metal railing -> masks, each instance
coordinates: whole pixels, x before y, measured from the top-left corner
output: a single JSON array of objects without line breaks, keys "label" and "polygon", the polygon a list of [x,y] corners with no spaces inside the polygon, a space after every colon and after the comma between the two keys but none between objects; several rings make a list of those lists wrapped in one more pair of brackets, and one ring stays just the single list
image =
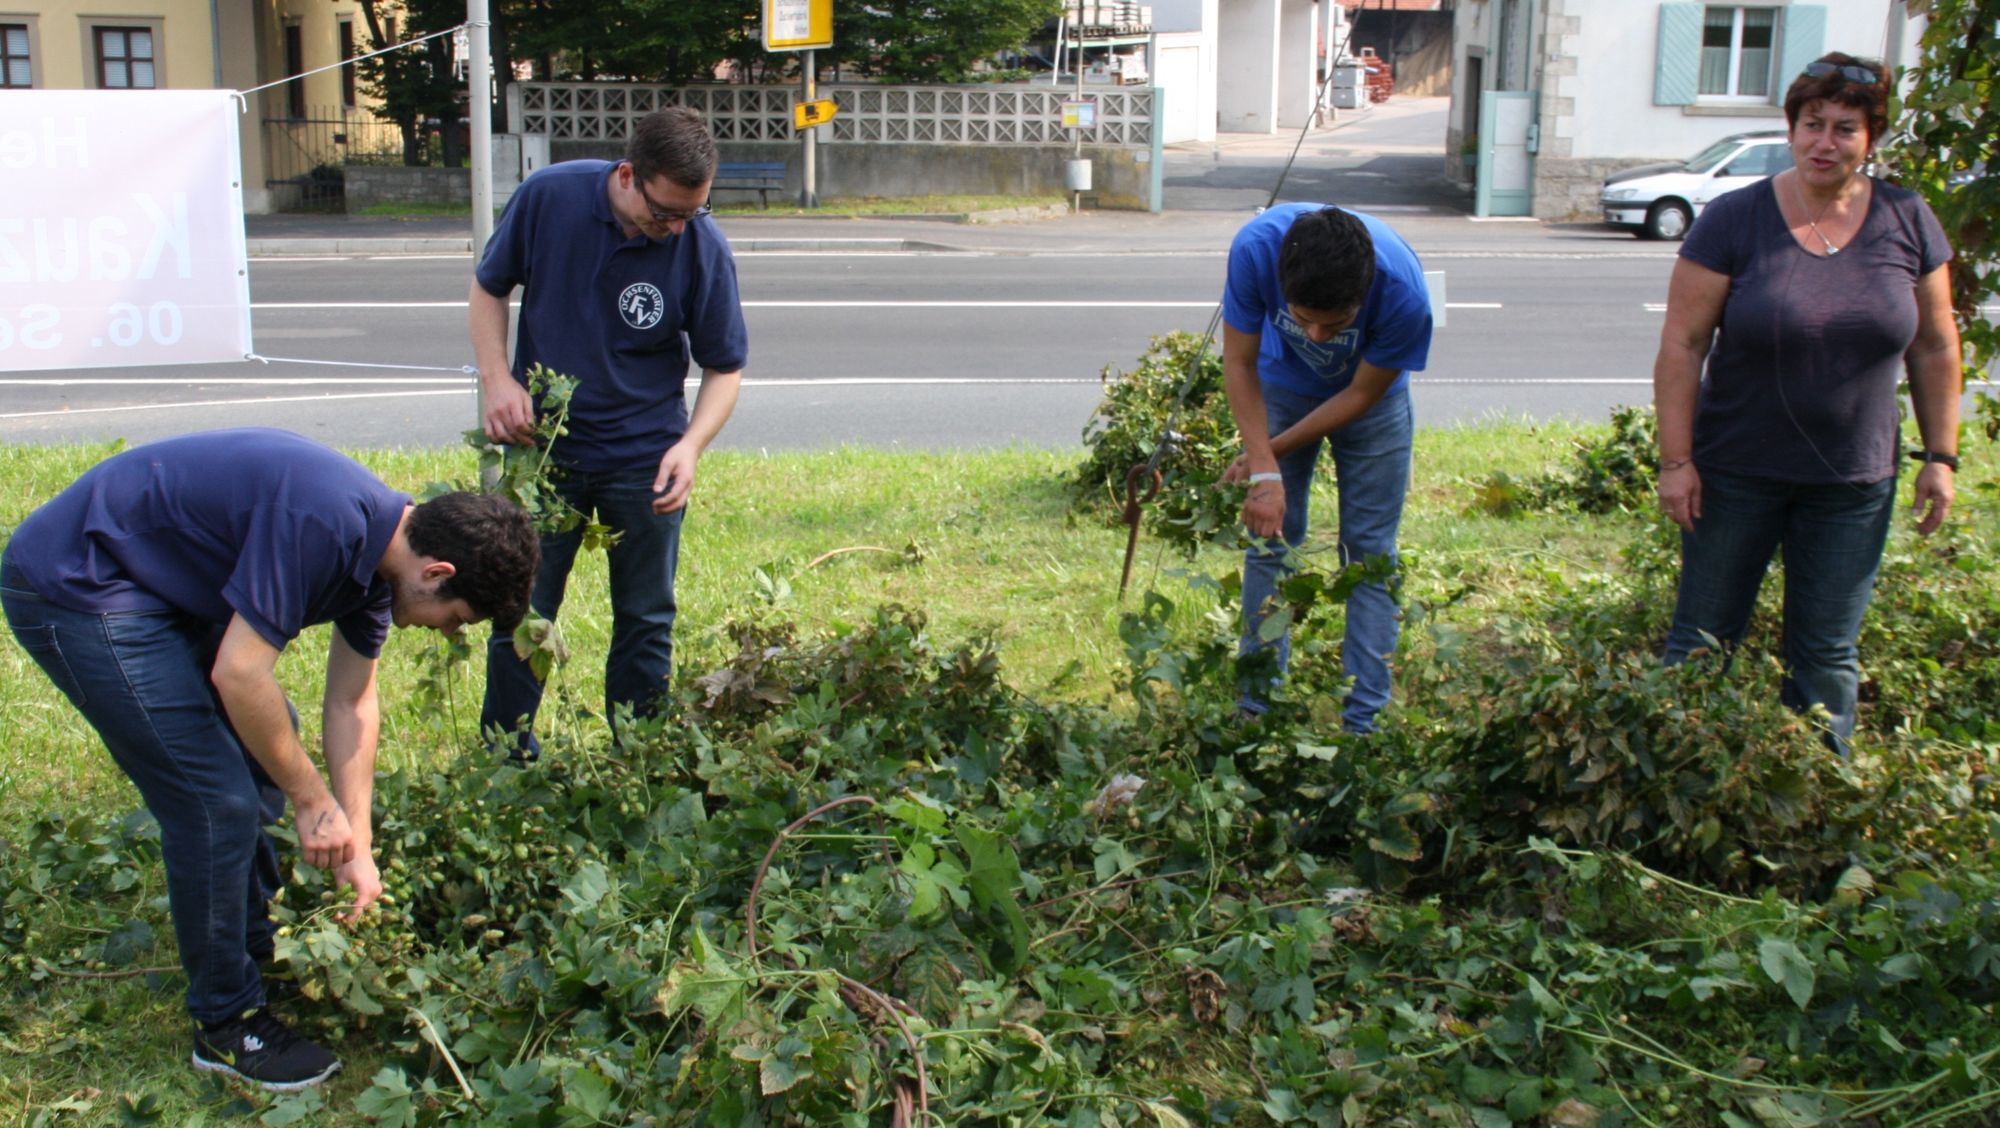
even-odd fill
[{"label": "metal railing", "polygon": [[[291,197],[281,205],[307,210],[339,209],[343,196],[342,166],[349,164],[403,164],[403,137],[397,126],[361,111],[351,116],[338,107],[310,107],[309,116],[264,118],[263,125],[265,148],[266,186]],[[434,132],[427,143],[434,147],[438,141]]]}]

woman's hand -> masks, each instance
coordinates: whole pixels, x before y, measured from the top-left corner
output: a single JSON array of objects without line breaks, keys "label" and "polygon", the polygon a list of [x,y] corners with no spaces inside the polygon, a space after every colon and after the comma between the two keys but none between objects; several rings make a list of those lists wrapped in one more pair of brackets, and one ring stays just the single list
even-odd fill
[{"label": "woman's hand", "polygon": [[1664,463],[1658,479],[1657,493],[1662,510],[1685,531],[1693,532],[1695,523],[1701,515],[1701,483],[1699,475],[1690,458],[1676,462]]},{"label": "woman's hand", "polygon": [[1955,498],[1955,473],[1952,468],[1941,463],[1931,462],[1925,464],[1916,477],[1912,511],[1918,518],[1916,529],[1919,534],[1928,535],[1940,527],[1947,517]]}]

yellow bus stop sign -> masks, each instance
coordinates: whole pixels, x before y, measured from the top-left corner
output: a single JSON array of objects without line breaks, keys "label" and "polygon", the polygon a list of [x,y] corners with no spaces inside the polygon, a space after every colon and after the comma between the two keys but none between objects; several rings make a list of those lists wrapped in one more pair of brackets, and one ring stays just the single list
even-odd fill
[{"label": "yellow bus stop sign", "polygon": [[762,0],[763,45],[767,51],[810,50],[830,47],[832,43],[832,0]]},{"label": "yellow bus stop sign", "polygon": [[795,129],[802,130],[829,123],[836,115],[838,107],[834,99],[821,99],[817,100],[795,102],[793,109],[793,117]]}]

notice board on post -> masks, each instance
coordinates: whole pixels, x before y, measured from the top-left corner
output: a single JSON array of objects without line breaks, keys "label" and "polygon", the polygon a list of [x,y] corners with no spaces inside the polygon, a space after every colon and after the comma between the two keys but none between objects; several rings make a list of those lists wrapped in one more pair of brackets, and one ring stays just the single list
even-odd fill
[{"label": "notice board on post", "polygon": [[0,371],[240,362],[252,351],[236,97],[226,90],[84,91],[8,91],[8,112],[0,121],[0,324]]},{"label": "notice board on post", "polygon": [[762,0],[763,45],[767,51],[814,50],[829,48],[832,44],[832,0]]}]

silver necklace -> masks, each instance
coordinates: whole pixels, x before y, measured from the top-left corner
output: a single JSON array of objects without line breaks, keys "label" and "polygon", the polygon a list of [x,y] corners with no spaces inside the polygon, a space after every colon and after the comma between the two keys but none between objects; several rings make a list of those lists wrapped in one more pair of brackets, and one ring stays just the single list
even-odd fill
[{"label": "silver necklace", "polygon": [[[1826,256],[1830,257],[1838,253],[1841,248],[1823,234],[1817,224],[1817,218],[1824,218],[1834,202],[1838,201],[1838,194],[1821,207],[1817,217],[1807,215],[1809,229],[1822,242]],[[1810,203],[1805,196],[1802,184],[1795,180],[1794,182],[1801,205],[1802,214]]]}]

